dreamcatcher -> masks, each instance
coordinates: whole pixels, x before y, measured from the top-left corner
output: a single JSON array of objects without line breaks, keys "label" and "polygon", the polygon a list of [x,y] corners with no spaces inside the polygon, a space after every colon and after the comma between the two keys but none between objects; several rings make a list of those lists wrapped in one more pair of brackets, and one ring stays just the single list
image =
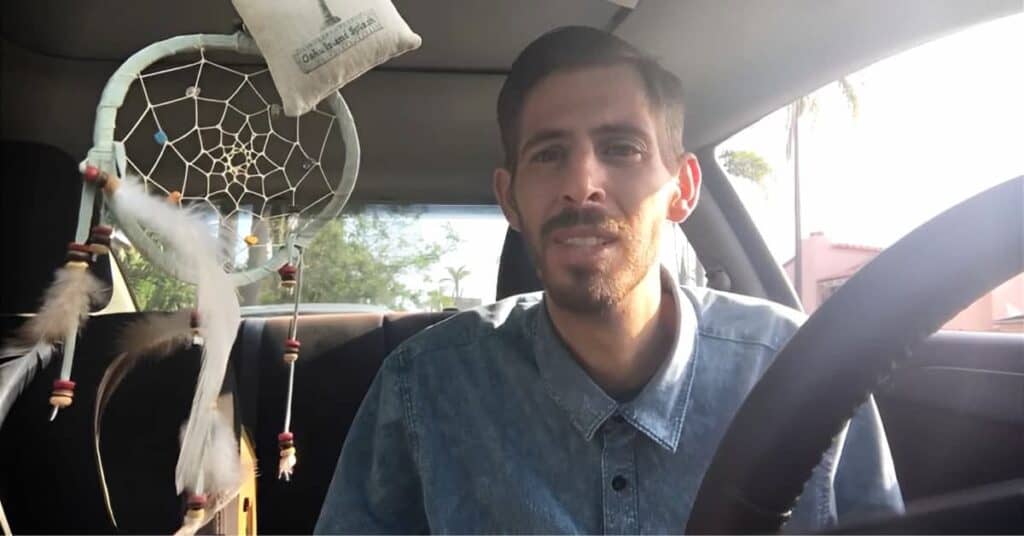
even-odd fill
[{"label": "dreamcatcher", "polygon": [[[95,446],[102,480],[99,434],[104,405],[134,363],[143,357],[169,355],[173,349],[190,345],[202,350],[202,362],[189,418],[183,426],[175,482],[179,494],[186,493],[188,506],[181,531],[192,534],[230,501],[240,487],[239,444],[217,401],[241,315],[235,288],[278,274],[284,287],[295,288],[301,280],[301,252],[324,223],[339,215],[354,187],[359,164],[359,143],[351,114],[337,90],[303,116],[285,117],[269,71],[261,62],[259,50],[248,34],[179,36],[150,45],[131,56],[109,79],[98,106],[93,145],[81,167],[84,180],[76,237],[40,311],[2,354],[22,355],[0,371],[6,387],[0,401],[0,419],[33,375],[56,355],[63,354],[62,368],[50,398],[54,415],[72,404],[75,385],[71,377],[76,337],[101,286],[87,268],[97,255],[108,254],[114,229],[91,221],[97,194],[102,196],[104,215],[155,266],[197,287],[195,310],[137,326],[102,381],[97,394]],[[278,474],[288,478],[297,459],[290,427],[292,382],[300,344],[296,338],[299,295],[296,291],[290,338],[282,351],[290,376]],[[109,515],[114,520],[108,493],[104,492]]]},{"label": "dreamcatcher", "polygon": [[[237,54],[259,57],[254,43],[245,33],[232,36],[182,36],[155,44],[133,55],[109,81],[98,110],[95,145],[88,155],[85,177],[103,191],[111,213],[127,237],[152,263],[179,278],[197,285],[197,308],[190,318],[188,344],[202,347],[203,358],[191,413],[182,431],[182,446],[175,477],[178,492],[189,491],[185,526],[194,530],[237,491],[237,444],[216,404],[239,319],[238,301],[234,289],[278,272],[283,287],[294,288],[301,280],[301,252],[323,224],[339,215],[354,186],[359,163],[359,143],[351,115],[341,96],[335,91],[318,107],[297,118],[285,117],[267,67],[238,59]],[[289,384],[278,474],[288,479],[296,462],[290,419],[294,369],[300,344],[296,338],[299,295],[296,291],[290,338],[282,350],[289,372]],[[107,400],[127,368],[119,367],[101,387],[100,401]],[[137,344],[122,353],[128,363],[139,351]],[[172,57],[176,64],[154,66],[155,62]],[[117,176],[138,177],[117,185]],[[180,327],[168,326],[167,333],[180,333]],[[97,405],[96,419],[98,426],[102,407]]]}]

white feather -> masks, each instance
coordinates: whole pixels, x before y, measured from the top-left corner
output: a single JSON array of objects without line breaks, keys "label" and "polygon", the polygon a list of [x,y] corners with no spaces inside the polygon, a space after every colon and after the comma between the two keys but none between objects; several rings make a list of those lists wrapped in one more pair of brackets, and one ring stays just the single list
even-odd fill
[{"label": "white feather", "polygon": [[[80,270],[61,267],[56,270],[54,280],[44,293],[43,302],[38,312],[27,321],[18,331],[17,338],[18,344],[25,346],[40,342],[52,343],[63,340],[66,334],[75,328],[83,325],[88,318],[91,304],[99,301],[105,289],[105,285],[88,270]],[[0,354],[7,354],[7,350],[0,350]]]},{"label": "white feather", "polygon": [[197,490],[205,447],[216,419],[214,408],[224,377],[230,352],[240,320],[240,310],[237,296],[233,285],[222,267],[223,258],[217,242],[208,231],[208,227],[195,213],[170,205],[164,200],[149,196],[137,181],[127,177],[108,200],[115,217],[123,222],[129,220],[158,235],[166,250],[173,253],[185,267],[195,271],[197,287],[197,309],[205,342],[203,357],[190,415],[187,422],[175,474],[176,487],[179,493],[186,489],[207,493],[217,492],[213,489]]},{"label": "white feather", "polygon": [[1,427],[14,402],[36,375],[38,371],[48,366],[53,357],[55,349],[51,343],[40,342],[20,357],[0,363],[0,425]]},{"label": "white feather", "polygon": [[[221,411],[214,409],[212,413],[214,417],[203,461],[203,479],[204,487],[212,492],[236,489],[241,485],[241,468],[239,456],[239,444],[228,418]],[[178,438],[183,439],[187,429],[187,422],[182,427]]]},{"label": "white feather", "polygon": [[[213,409],[213,423],[205,450],[202,465],[202,481],[207,497],[207,505],[202,519],[191,519],[186,517],[185,521],[174,535],[186,536],[194,534],[213,519],[216,514],[231,502],[241,489],[242,473],[244,469],[241,464],[239,453],[239,444],[228,418],[219,410]],[[187,423],[182,426],[180,437],[183,439],[187,429]]]}]

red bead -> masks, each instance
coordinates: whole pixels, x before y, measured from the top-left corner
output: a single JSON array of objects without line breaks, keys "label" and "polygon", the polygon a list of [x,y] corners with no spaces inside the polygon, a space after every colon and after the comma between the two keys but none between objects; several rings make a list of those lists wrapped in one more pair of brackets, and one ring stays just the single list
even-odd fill
[{"label": "red bead", "polygon": [[109,236],[113,233],[113,228],[109,226],[102,225],[98,225],[91,228],[91,233],[95,235]]},{"label": "red bead", "polygon": [[190,327],[195,328],[199,327],[200,323],[200,318],[198,310],[192,310],[190,313]]},{"label": "red bead", "polygon": [[295,339],[287,339],[285,342],[285,346],[289,348],[293,348],[298,349],[301,347],[301,343],[299,340]]},{"label": "red bead", "polygon": [[87,245],[74,242],[68,244],[68,251],[74,251],[86,253],[91,253],[91,249]]},{"label": "red bead", "polygon": [[68,380],[56,379],[53,384],[53,388],[56,390],[69,390],[73,391],[75,387],[76,383],[74,381]]},{"label": "red bead", "polygon": [[207,500],[206,496],[202,494],[194,494],[189,496],[188,501],[188,507],[190,508],[197,509],[204,508],[206,504]]},{"label": "red bead", "polygon": [[283,277],[292,277],[296,274],[297,270],[295,266],[290,264],[284,264],[277,272]]},{"label": "red bead", "polygon": [[98,179],[100,172],[99,168],[95,166],[89,165],[85,169],[83,176],[86,181],[90,182],[94,182]]},{"label": "red bead", "polygon": [[283,432],[278,435],[278,438],[279,442],[293,441],[294,437],[294,435],[290,432]]}]

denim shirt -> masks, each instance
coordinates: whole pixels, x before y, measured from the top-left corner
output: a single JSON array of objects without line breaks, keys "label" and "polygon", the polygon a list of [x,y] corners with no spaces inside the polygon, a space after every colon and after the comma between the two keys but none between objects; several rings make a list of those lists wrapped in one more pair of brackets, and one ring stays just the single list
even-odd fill
[{"label": "denim shirt", "polygon": [[[663,279],[679,307],[677,335],[672,352],[641,391],[630,402],[617,402],[590,379],[555,332],[540,293],[514,297],[457,315],[409,339],[385,360],[350,430],[316,527],[316,533],[682,533],[699,486],[720,440],[743,399],[802,320],[802,314],[766,301],[707,289],[679,289],[663,271]],[[806,486],[785,529],[789,531],[818,531],[857,514],[902,513],[903,503],[875,402],[869,399],[834,442]]]}]

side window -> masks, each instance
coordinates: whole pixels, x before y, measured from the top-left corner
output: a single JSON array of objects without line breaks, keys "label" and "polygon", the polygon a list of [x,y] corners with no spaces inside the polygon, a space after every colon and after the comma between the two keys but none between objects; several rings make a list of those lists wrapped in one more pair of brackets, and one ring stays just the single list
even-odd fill
[{"label": "side window", "polygon": [[[1024,153],[1020,149],[1020,129],[1024,121],[1024,70],[1005,67],[1019,62],[1019,51],[1024,50],[1024,15],[1016,15],[973,28],[882,61],[829,84],[780,109],[728,139],[717,148],[716,156],[758,227],[776,261],[785,270],[807,311],[814,311],[862,267],[892,243],[938,213],[979,192],[1024,173]],[[1024,331],[1024,273],[997,287],[949,321],[943,329],[978,331]]]}]

